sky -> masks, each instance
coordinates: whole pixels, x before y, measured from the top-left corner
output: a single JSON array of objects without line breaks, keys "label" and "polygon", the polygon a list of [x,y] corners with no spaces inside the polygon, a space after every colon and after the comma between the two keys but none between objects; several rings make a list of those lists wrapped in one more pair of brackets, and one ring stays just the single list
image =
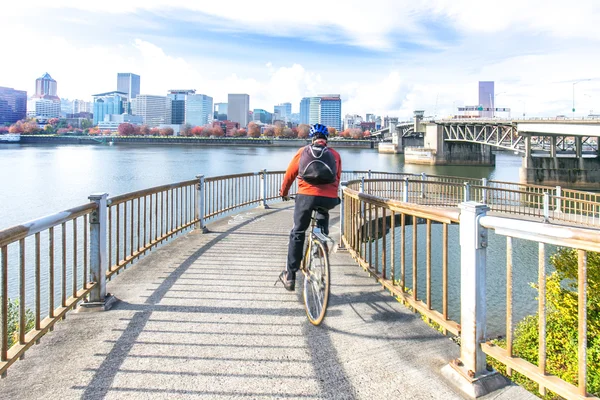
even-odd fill
[{"label": "sky", "polygon": [[99,2],[60,0],[47,1],[25,0],[1,2],[0,47],[0,85],[35,93],[35,79],[47,72],[58,82],[58,95],[63,98],[90,100],[92,94],[116,90],[117,72],[131,72],[141,76],[141,94],[165,95],[168,89],[192,89],[213,97],[214,102],[226,102],[228,93],[249,93],[250,107],[273,111],[273,105],[291,101],[293,112],[298,112],[301,97],[332,93],[342,96],[342,115],[372,113],[410,119],[413,110],[422,109],[427,116],[443,117],[452,115],[457,106],[478,105],[478,81],[495,81],[496,107],[511,107],[511,117],[583,116],[600,112],[600,2],[596,0],[514,0],[492,1],[448,0],[408,1],[404,0],[334,1],[329,0],[277,1],[104,0]]}]

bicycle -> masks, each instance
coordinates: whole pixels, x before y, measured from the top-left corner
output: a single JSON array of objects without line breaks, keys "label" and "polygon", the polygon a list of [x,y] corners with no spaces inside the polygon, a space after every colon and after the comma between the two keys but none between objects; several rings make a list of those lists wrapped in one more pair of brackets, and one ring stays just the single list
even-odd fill
[{"label": "bicycle", "polygon": [[[325,235],[317,225],[316,220],[316,214],[319,209],[312,210],[311,221],[311,226],[305,246],[304,256],[300,268],[304,276],[303,300],[307,317],[310,323],[316,326],[320,325],[324,319],[326,315],[330,291],[330,273],[329,250],[335,251],[335,243],[329,236]],[[294,200],[294,195],[289,197]]]}]

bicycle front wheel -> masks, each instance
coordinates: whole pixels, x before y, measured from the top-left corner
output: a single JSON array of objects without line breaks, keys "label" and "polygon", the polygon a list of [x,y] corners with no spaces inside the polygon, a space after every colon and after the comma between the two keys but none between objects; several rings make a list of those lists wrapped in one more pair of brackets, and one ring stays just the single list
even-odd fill
[{"label": "bicycle front wheel", "polygon": [[306,313],[310,323],[316,326],[321,324],[326,314],[330,290],[330,269],[328,253],[324,244],[313,238],[311,245],[311,250],[305,260],[305,270],[303,295]]}]

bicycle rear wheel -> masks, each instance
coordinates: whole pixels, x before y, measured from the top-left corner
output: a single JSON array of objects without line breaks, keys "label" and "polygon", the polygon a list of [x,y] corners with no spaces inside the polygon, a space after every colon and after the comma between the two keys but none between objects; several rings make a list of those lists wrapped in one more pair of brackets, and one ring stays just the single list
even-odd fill
[{"label": "bicycle rear wheel", "polygon": [[320,241],[313,239],[310,248],[311,250],[305,259],[305,270],[303,295],[306,313],[309,320],[312,324],[317,326],[321,324],[326,314],[330,289],[330,269],[328,255],[326,248]]}]

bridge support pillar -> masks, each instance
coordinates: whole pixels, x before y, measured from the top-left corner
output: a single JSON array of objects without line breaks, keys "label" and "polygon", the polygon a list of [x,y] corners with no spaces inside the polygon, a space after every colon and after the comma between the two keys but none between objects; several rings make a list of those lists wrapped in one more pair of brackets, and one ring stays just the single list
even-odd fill
[{"label": "bridge support pillar", "polygon": [[486,340],[486,252],[488,240],[487,229],[480,225],[480,218],[486,215],[489,209],[486,205],[471,201],[467,201],[460,204],[461,288],[461,343],[460,358],[453,361],[441,370],[443,375],[447,378],[469,397],[477,398],[506,385],[507,380],[495,371],[487,369],[486,356],[479,345]]}]

